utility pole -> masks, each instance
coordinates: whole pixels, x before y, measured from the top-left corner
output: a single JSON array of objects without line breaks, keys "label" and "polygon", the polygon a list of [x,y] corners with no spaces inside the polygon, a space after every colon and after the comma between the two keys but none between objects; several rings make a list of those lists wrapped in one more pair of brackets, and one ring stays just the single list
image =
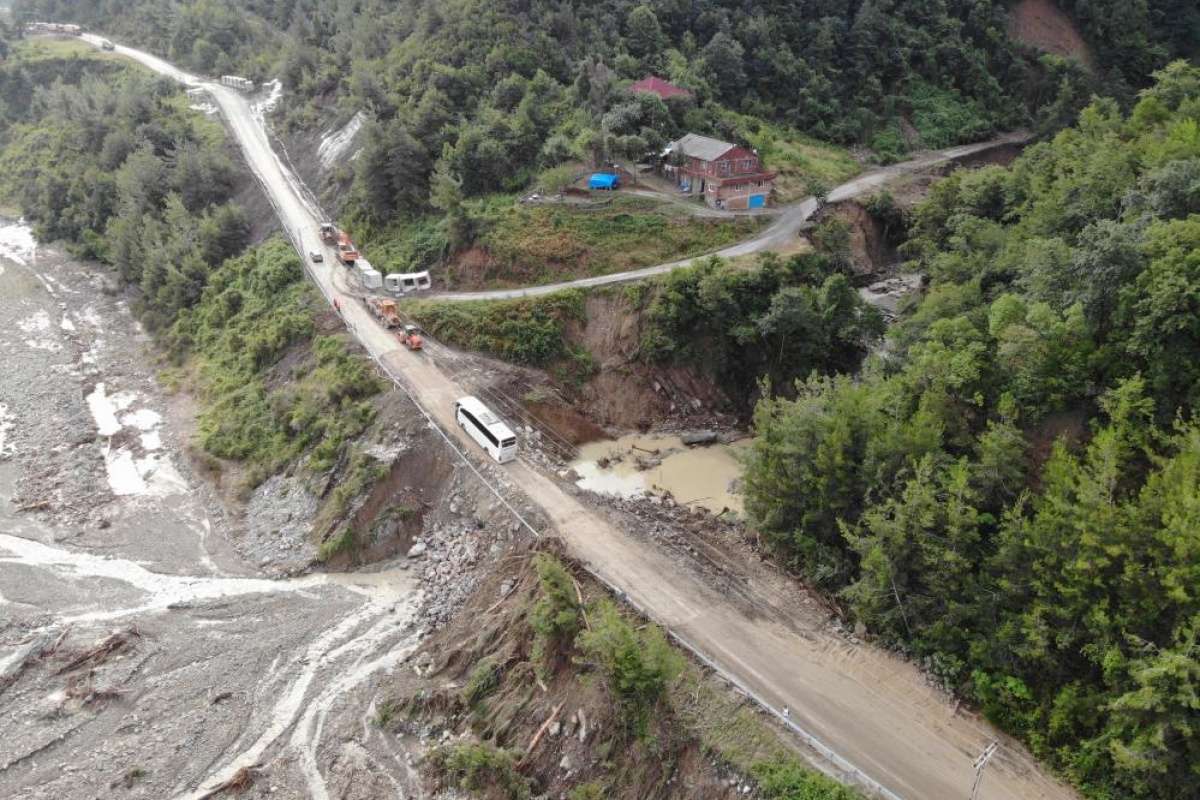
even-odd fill
[{"label": "utility pole", "polygon": [[974,763],[975,777],[969,800],[977,800],[983,772],[986,766],[998,749],[998,742],[992,741],[984,750]]}]

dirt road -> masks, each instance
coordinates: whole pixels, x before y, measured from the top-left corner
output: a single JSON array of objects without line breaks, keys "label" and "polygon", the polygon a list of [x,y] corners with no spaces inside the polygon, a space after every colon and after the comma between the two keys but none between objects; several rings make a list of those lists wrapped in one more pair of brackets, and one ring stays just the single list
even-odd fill
[{"label": "dirt road", "polygon": [[[1002,740],[1001,755],[991,763],[979,797],[989,800],[1066,800],[1075,794],[1044,774],[1024,749],[977,719],[957,712],[952,700],[929,687],[915,667],[875,648],[851,645],[827,630],[821,621],[786,617],[771,610],[780,607],[779,598],[764,596],[747,605],[715,591],[652,544],[613,526],[603,515],[581,503],[560,484],[522,461],[506,467],[497,492],[520,491],[544,511],[552,530],[602,578],[776,713],[789,708],[788,723],[824,748],[835,770],[886,797],[925,800],[967,796],[974,776],[972,762],[991,740]],[[406,352],[392,334],[377,326],[357,300],[339,291],[333,278],[338,264],[318,238],[318,218],[298,181],[274,153],[249,101],[240,94],[184,74],[141,52],[118,46],[117,51],[192,85],[204,85],[215,99],[303,257],[309,249],[327,253],[324,264],[310,265],[313,278],[327,298],[337,298],[347,324],[366,349],[391,373],[459,447],[472,455],[478,451],[453,421],[452,400],[465,393],[440,367],[433,355]],[[792,234],[810,211],[802,204],[734,254],[753,251]],[[864,191],[887,177],[869,175],[837,191]],[[759,587],[750,575],[744,596],[753,598]]]}]

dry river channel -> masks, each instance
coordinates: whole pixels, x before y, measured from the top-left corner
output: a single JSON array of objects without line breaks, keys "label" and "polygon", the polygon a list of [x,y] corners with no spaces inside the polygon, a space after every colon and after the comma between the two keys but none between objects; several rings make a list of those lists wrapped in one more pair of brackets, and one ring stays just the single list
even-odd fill
[{"label": "dry river channel", "polygon": [[406,744],[371,725],[376,686],[413,652],[419,637],[413,618],[421,596],[408,572],[288,577],[272,574],[270,564],[250,563],[231,545],[234,521],[183,457],[188,415],[181,398],[166,395],[155,380],[155,352],[123,301],[97,272],[50,249],[36,247],[27,227],[0,223],[0,731],[0,797],[27,800],[124,797],[197,799],[247,767],[262,766],[249,797],[419,797]]}]

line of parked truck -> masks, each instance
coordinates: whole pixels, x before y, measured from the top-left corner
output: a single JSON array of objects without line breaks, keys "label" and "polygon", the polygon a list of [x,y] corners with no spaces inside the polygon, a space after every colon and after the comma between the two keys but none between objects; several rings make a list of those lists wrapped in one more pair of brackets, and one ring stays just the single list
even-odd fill
[{"label": "line of parked truck", "polygon": [[[401,273],[390,274],[384,278],[361,255],[347,233],[339,229],[331,221],[320,224],[320,234],[322,241],[331,246],[339,263],[348,268],[356,270],[364,289],[375,289],[384,288],[396,294],[430,288],[429,272],[407,274]],[[423,340],[417,327],[410,324],[403,324],[395,300],[368,295],[363,299],[368,311],[388,330],[396,329],[399,340],[408,350],[417,351],[423,349]],[[316,262],[323,261],[323,255],[318,251],[313,251],[309,256]]]},{"label": "line of parked truck", "polygon": [[[428,271],[408,273],[391,273],[384,275],[374,268],[360,252],[347,233],[341,230],[331,222],[325,222],[320,225],[321,240],[333,248],[339,263],[355,272],[362,287],[367,290],[381,290],[397,296],[431,288],[431,279]],[[314,261],[322,260],[319,252],[315,251],[310,254]]]}]

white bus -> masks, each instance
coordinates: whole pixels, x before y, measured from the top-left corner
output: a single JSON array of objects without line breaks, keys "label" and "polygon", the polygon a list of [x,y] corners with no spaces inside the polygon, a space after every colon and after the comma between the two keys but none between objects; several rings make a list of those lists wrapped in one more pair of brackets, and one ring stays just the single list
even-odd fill
[{"label": "white bus", "polygon": [[455,402],[455,416],[458,423],[465,431],[499,463],[505,463],[514,460],[517,454],[517,438],[510,428],[490,411],[483,403],[473,396],[465,396]]}]

